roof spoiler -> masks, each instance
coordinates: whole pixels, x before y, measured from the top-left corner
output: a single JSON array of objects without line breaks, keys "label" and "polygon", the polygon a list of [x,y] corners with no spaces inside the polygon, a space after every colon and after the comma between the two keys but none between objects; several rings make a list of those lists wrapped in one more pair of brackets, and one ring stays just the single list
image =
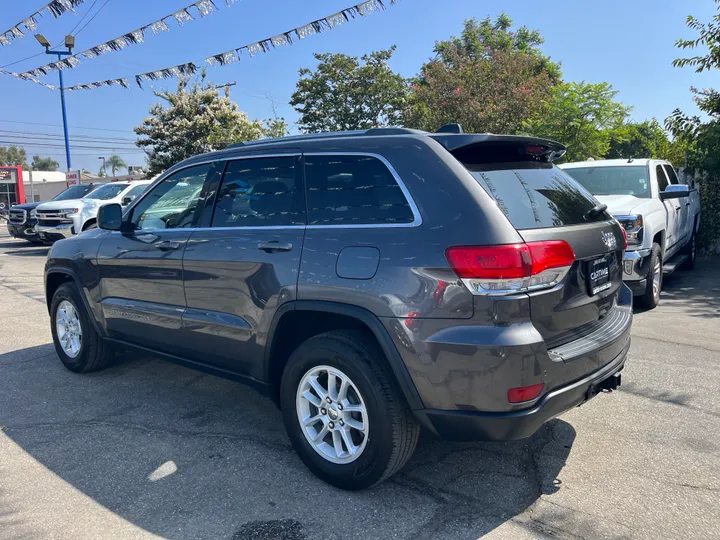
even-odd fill
[{"label": "roof spoiler", "polygon": [[484,163],[514,161],[531,161],[552,162],[562,157],[567,151],[566,146],[554,141],[535,137],[506,135],[437,133],[430,135],[461,161],[467,163]]}]

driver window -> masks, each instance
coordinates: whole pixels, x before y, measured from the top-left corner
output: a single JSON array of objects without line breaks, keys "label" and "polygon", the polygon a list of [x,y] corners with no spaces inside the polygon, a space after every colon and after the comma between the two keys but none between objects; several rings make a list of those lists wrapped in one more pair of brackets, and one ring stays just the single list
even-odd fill
[{"label": "driver window", "polygon": [[132,222],[134,230],[156,230],[176,228],[186,228],[191,226],[201,190],[212,164],[205,164],[184,169],[173,174],[165,179],[143,198],[133,210]]}]

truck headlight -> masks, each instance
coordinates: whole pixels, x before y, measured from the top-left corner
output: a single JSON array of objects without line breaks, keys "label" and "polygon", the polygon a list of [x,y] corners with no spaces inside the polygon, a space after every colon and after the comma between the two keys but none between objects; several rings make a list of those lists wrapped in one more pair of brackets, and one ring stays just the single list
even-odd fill
[{"label": "truck headlight", "polygon": [[79,210],[78,208],[72,208],[74,209],[69,209],[65,210],[64,216],[67,218],[71,218],[80,211]]},{"label": "truck headlight", "polygon": [[637,246],[642,244],[643,238],[643,219],[641,215],[631,215],[629,216],[620,216],[616,218],[624,229],[625,229],[629,246]]}]

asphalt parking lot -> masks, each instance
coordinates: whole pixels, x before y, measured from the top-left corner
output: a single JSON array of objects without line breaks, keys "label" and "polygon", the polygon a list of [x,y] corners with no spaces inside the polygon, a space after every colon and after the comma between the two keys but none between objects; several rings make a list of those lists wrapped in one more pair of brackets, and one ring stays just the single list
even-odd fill
[{"label": "asphalt parking lot", "polygon": [[93,538],[271,539],[276,540],[382,538],[414,539],[657,538],[717,539],[720,528],[720,258],[700,260],[693,273],[678,273],[667,280],[659,309],[636,314],[631,352],[620,391],[601,396],[551,422],[528,440],[509,443],[445,443],[423,437],[413,458],[402,472],[376,488],[358,493],[343,492],[324,484],[304,468],[285,435],[279,411],[266,399],[243,386],[147,357],[123,356],[109,370],[79,377],[63,369],[52,347],[41,276],[47,249],[11,239],[0,231],[0,539]]}]

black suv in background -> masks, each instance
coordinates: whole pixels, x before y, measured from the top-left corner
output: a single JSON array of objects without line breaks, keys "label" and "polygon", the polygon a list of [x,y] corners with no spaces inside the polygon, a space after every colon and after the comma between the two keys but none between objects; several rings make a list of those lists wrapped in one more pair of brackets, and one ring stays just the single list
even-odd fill
[{"label": "black suv in background", "polygon": [[399,470],[413,453],[421,426],[444,439],[506,440],[531,436],[542,423],[618,384],[630,343],[631,295],[620,279],[624,240],[622,228],[589,193],[551,163],[566,150],[557,143],[536,138],[467,134],[453,126],[434,134],[399,128],[298,136],[239,144],[222,151],[193,157],[171,168],[125,210],[115,203],[100,208],[97,230],[54,244],[46,261],[45,288],[56,351],[67,369],[83,373],[105,367],[117,346],[149,352],[169,360],[246,383],[270,396],[280,405],[290,440],[305,464],[322,479],[341,488],[360,489],[381,481]]},{"label": "black suv in background", "polygon": [[[15,205],[10,208],[7,227],[10,235],[16,238],[28,240],[33,243],[43,243],[35,229],[38,219],[34,216],[32,211],[45,201]],[[83,184],[70,187],[54,197],[51,201],[58,201],[78,199],[84,196],[96,187],[92,184]]]}]

